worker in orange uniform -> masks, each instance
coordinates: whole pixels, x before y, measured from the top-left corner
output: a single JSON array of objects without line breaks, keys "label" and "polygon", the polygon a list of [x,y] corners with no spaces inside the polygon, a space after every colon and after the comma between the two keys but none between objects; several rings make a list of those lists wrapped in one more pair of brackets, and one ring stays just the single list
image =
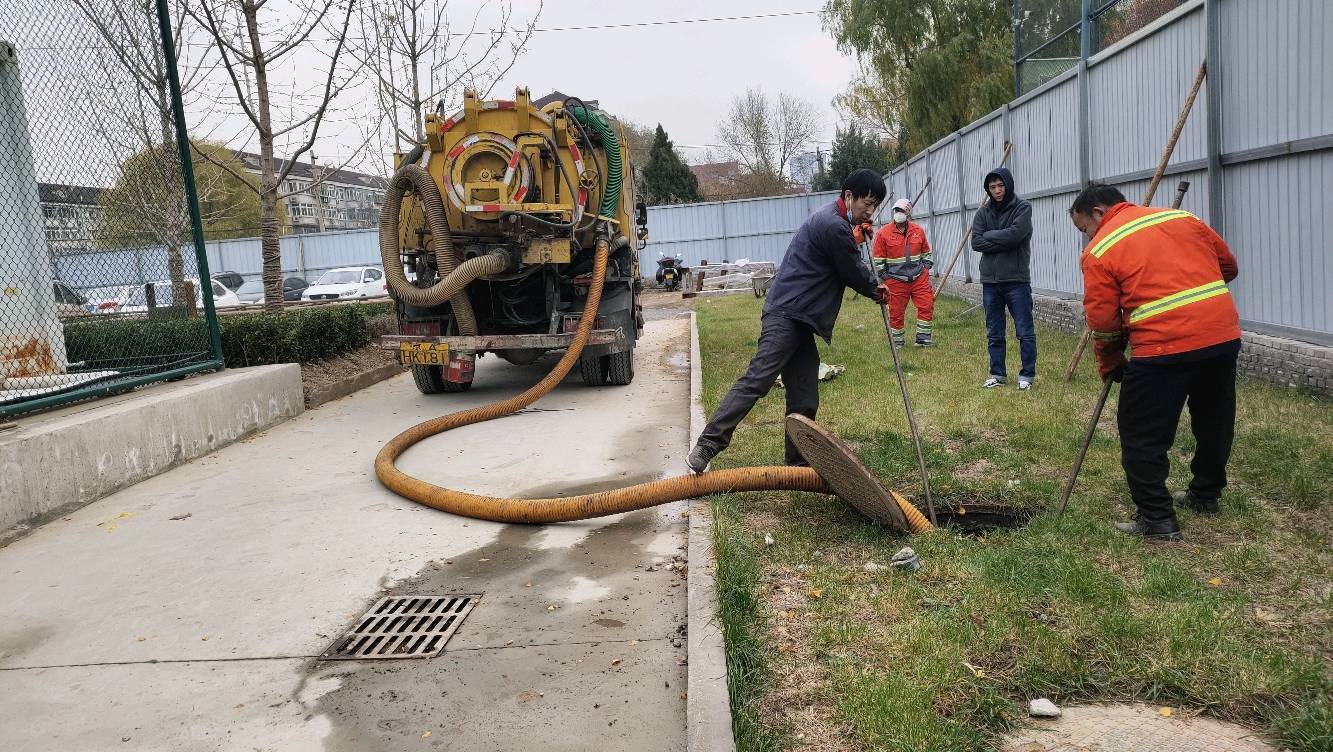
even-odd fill
[{"label": "worker in orange uniform", "polygon": [[[1137,512],[1134,521],[1115,524],[1123,533],[1177,541],[1181,536],[1172,501],[1203,515],[1216,515],[1234,435],[1236,366],[1241,344],[1238,312],[1226,284],[1238,275],[1237,263],[1221,236],[1189,212],[1133,205],[1113,186],[1093,182],[1077,196],[1070,210],[1072,222],[1089,240],[1080,260],[1085,284],[1084,308],[1101,376],[1122,382],[1117,419],[1122,448],[1122,463]],[[1174,440],[1182,408],[1188,402],[1196,450],[1191,464],[1192,478],[1188,488],[1172,497],[1166,486],[1169,470],[1168,452]],[[1126,361],[1125,344],[1131,348],[1132,360]]]},{"label": "worker in orange uniform", "polygon": [[909,300],[916,306],[917,314],[915,342],[917,346],[931,346],[934,297],[928,271],[933,265],[931,250],[923,228],[911,220],[912,203],[904,198],[893,204],[892,223],[884,226],[874,236],[872,254],[877,274],[888,291],[891,339],[895,347],[902,347],[905,340],[905,312]]}]

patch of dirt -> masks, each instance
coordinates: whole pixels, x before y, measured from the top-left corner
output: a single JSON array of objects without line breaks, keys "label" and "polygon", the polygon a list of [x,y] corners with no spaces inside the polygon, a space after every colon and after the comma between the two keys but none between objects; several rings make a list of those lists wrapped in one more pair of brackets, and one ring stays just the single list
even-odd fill
[{"label": "patch of dirt", "polygon": [[676,308],[690,310],[694,308],[697,298],[682,298],[682,291],[671,291],[648,288],[643,290],[639,297],[640,304],[646,310],[669,308]]},{"label": "patch of dirt", "polygon": [[397,359],[396,353],[371,346],[367,346],[332,358],[301,365],[301,374],[304,398],[308,401],[312,393],[344,379],[377,369],[387,364],[396,363]]},{"label": "patch of dirt", "polygon": [[973,481],[984,479],[994,470],[994,465],[985,459],[980,459],[954,472],[955,477],[962,480]]},{"label": "patch of dirt", "polygon": [[805,624],[810,586],[801,573],[787,567],[775,567],[766,572],[759,586],[765,591],[765,600],[773,616],[776,657],[772,662],[772,683],[759,702],[759,715],[769,725],[788,730],[787,748],[828,752],[859,749],[851,724],[839,719],[833,694],[829,687],[823,661],[815,654],[814,640]]}]

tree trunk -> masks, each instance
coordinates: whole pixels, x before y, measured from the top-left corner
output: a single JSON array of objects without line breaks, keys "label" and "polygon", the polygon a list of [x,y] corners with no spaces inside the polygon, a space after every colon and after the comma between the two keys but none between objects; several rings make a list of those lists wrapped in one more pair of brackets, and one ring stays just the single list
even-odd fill
[{"label": "tree trunk", "polygon": [[260,231],[265,313],[280,313],[283,309],[281,256],[279,226],[277,212],[278,197],[277,172],[274,161],[274,138],[271,124],[269,92],[267,86],[267,61],[258,29],[258,4],[252,0],[247,0],[242,6],[250,42],[250,49],[254,71],[259,121],[257,130],[260,144]]},{"label": "tree trunk", "polygon": [[268,189],[260,194],[260,221],[262,269],[264,287],[265,313],[280,313],[283,309],[281,253],[277,207],[278,202],[276,190]]}]

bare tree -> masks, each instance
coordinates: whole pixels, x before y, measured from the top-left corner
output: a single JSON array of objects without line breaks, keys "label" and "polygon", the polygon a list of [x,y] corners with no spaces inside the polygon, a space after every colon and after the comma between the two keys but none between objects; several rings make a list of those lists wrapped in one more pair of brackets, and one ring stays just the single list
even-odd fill
[{"label": "bare tree", "polygon": [[[100,127],[92,129],[120,171],[131,169],[117,181],[116,206],[109,208],[105,220],[120,224],[105,236],[137,239],[162,245],[166,252],[175,305],[188,307],[194,299],[184,282],[184,260],[181,247],[191,229],[164,55],[175,55],[183,99],[199,89],[207,77],[208,66],[188,66],[185,51],[192,42],[190,30],[185,27],[183,6],[173,2],[171,23],[174,49],[163,50],[155,0],[72,0],[102,43],[93,49],[88,84],[78,95],[101,117]],[[209,186],[200,186],[202,194]]]},{"label": "bare tree", "polygon": [[733,99],[727,115],[718,125],[718,137],[724,153],[739,162],[744,171],[745,190],[752,195],[771,195],[782,192],[789,183],[787,173],[792,157],[804,150],[818,132],[821,121],[812,104],[794,95],[781,91],[773,101],[761,88],[750,88],[744,94]]},{"label": "bare tree", "polygon": [[[311,150],[332,102],[354,79],[359,66],[341,64],[357,0],[294,0],[283,16],[268,7],[270,0],[190,0],[185,11],[204,30],[230,83],[237,104],[257,137],[260,154],[260,231],[265,307],[266,312],[279,312],[283,305],[280,245],[279,201],[289,195],[281,190],[287,178],[302,156]],[[287,123],[275,124],[270,75],[285,58],[305,48],[319,51],[327,59],[327,70],[319,74],[321,85],[313,92],[312,103],[299,110],[294,96]],[[275,145],[279,139],[295,139],[299,145],[288,151],[280,165],[275,156]],[[195,149],[196,154],[241,178],[233,166],[212,159],[206,151]],[[331,33],[332,41],[311,39],[318,28]],[[309,189],[321,182],[318,174]],[[272,28],[284,30],[276,35],[270,32]]]},{"label": "bare tree", "polygon": [[[463,88],[471,88],[484,96],[512,68],[530,41],[543,5],[539,2],[537,12],[515,29],[513,0],[483,1],[463,24],[454,25],[449,0],[364,0],[359,15],[363,43],[352,47],[350,53],[374,73],[380,109],[392,126],[395,151],[401,152],[403,141],[416,145],[424,142],[424,116],[442,103],[457,101]],[[489,28],[481,29],[483,14],[494,8]]]}]

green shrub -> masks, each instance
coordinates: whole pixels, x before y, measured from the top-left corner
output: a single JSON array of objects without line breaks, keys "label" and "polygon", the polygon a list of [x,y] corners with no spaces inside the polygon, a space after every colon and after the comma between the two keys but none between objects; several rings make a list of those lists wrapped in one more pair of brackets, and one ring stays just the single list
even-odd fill
[{"label": "green shrub", "polygon": [[[373,303],[292,309],[279,314],[247,313],[219,317],[223,359],[227,367],[242,367],[291,362],[306,363],[338,355],[370,344],[372,336],[370,320],[392,314],[392,303]],[[66,350],[71,363],[87,362],[89,367],[114,368],[167,363],[192,355],[206,353],[209,348],[208,332],[203,319],[151,320],[140,318],[108,318],[76,321],[65,324]],[[384,325],[376,322],[376,330]]]}]

